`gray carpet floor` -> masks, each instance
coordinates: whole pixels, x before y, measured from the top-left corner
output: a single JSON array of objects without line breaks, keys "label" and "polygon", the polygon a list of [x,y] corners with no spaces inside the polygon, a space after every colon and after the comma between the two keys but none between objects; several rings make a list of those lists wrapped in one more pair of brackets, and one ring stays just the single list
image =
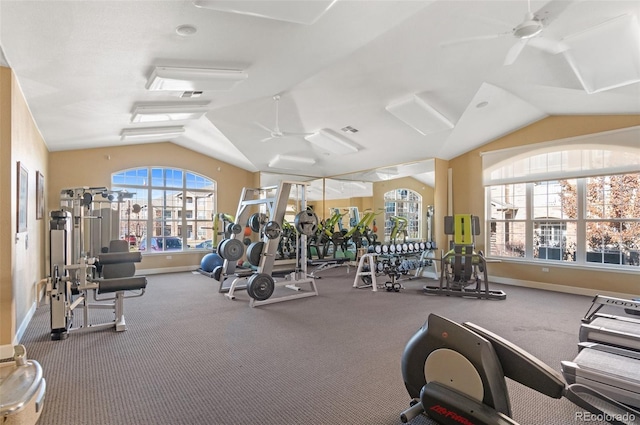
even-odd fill
[{"label": "gray carpet floor", "polygon": [[[399,414],[409,403],[399,366],[405,344],[432,312],[457,321],[471,321],[512,341],[559,371],[561,360],[571,360],[577,355],[577,337],[580,319],[590,305],[590,297],[498,285],[493,288],[507,291],[506,301],[464,299],[423,295],[420,288],[433,280],[419,279],[403,282],[405,288],[398,293],[352,288],[355,269],[340,268],[323,271],[317,281],[320,295],[250,309],[248,295],[241,290],[233,302],[218,292],[218,282],[200,274],[190,272],[149,276],[146,295],[124,301],[128,331],[116,333],[113,329],[72,332],[66,341],[50,341],[48,305],[39,306],[21,342],[27,347],[29,357],[40,361],[48,384],[45,405],[39,425],[151,424],[400,424]],[[575,424],[578,408],[565,400],[550,399],[516,383],[508,381],[515,420],[525,424]],[[426,424],[431,421],[421,416],[411,423]]]}]

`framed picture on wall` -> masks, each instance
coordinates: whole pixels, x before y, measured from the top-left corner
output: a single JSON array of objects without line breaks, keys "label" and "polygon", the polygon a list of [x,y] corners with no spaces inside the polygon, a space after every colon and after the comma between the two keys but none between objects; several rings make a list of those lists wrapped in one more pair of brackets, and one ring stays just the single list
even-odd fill
[{"label": "framed picture on wall", "polygon": [[40,171],[36,171],[36,219],[38,220],[43,219],[45,206],[44,205],[44,176]]},{"label": "framed picture on wall", "polygon": [[27,216],[28,208],[28,170],[18,160],[17,165],[17,232],[19,233],[27,231],[28,215]]}]

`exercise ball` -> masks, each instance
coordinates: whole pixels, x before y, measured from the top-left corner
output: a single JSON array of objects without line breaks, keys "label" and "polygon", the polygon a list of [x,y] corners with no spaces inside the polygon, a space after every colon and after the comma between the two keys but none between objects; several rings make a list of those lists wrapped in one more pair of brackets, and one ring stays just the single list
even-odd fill
[{"label": "exercise ball", "polygon": [[201,269],[206,272],[210,273],[213,272],[214,268],[218,266],[222,266],[224,261],[218,254],[214,253],[209,253],[204,256],[201,261]]}]

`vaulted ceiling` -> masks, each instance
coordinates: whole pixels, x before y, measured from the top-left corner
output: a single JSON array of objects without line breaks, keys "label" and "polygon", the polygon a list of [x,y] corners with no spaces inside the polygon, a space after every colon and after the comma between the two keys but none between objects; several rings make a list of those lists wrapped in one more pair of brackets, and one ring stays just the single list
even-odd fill
[{"label": "vaulted ceiling", "polygon": [[[0,1],[0,52],[15,73],[37,124],[50,151],[125,145],[120,135],[124,129],[171,126],[185,127],[171,142],[250,170],[326,177],[431,158],[452,158],[549,115],[640,113],[640,3],[636,1],[451,1],[362,1],[358,0],[270,1],[175,0],[171,1],[21,1]],[[183,98],[182,91],[147,90],[148,79],[157,67],[234,69],[245,72],[246,78],[227,91],[204,90],[200,97]],[[145,123],[131,122],[135,107],[150,106],[205,105],[205,114],[196,119]],[[338,137],[338,150],[293,133],[320,133]],[[528,39],[519,39],[520,33],[541,28],[541,32]],[[271,138],[268,129],[280,130],[284,135]],[[158,141],[150,137],[134,143]]]}]

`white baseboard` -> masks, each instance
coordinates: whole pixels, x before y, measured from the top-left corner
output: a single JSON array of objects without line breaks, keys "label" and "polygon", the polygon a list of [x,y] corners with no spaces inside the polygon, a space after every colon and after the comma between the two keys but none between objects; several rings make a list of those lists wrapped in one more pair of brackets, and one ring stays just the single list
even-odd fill
[{"label": "white baseboard", "polygon": [[149,275],[169,273],[180,272],[190,271],[194,271],[199,267],[191,265],[192,266],[184,266],[170,267],[150,269],[138,269],[135,274],[139,276]]},{"label": "white baseboard", "polygon": [[552,284],[542,282],[523,280],[501,277],[489,276],[489,282],[515,286],[525,287],[572,294],[590,296],[603,295],[621,298],[632,298],[638,296],[636,295],[602,290],[598,290],[564,285]]},{"label": "white baseboard", "polygon": [[16,334],[14,335],[12,344],[0,345],[0,359],[12,358],[14,354],[14,346],[18,344],[22,338],[27,327],[36,311],[36,303],[34,302],[25,316],[22,322],[18,328]]}]

